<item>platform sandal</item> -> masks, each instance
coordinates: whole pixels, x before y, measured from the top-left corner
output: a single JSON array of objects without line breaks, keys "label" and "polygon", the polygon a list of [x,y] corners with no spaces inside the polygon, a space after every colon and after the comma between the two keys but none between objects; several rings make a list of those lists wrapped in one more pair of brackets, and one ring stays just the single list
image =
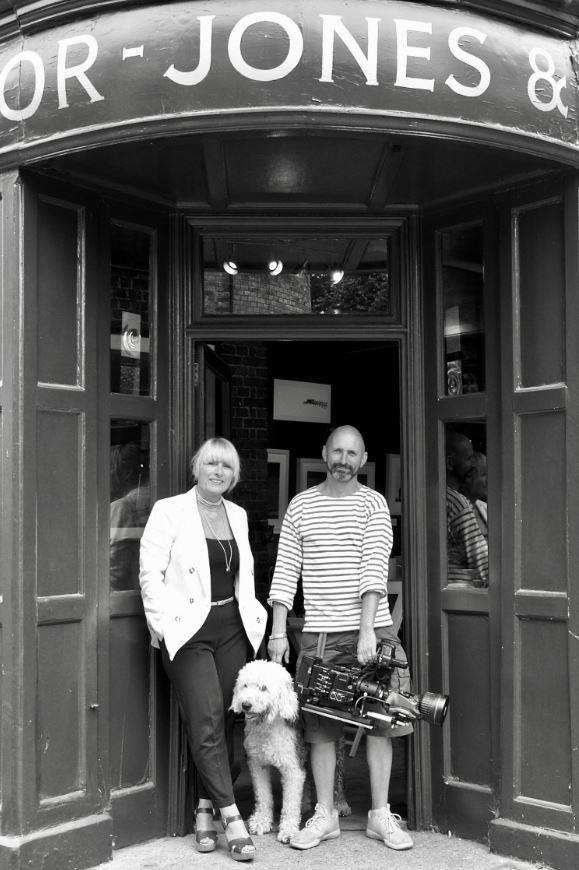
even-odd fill
[{"label": "platform sandal", "polygon": [[195,828],[196,826],[195,836],[196,848],[198,852],[207,853],[215,850],[218,836],[216,830],[210,829],[199,831],[197,824],[197,816],[202,813],[211,815],[213,818],[214,814],[213,809],[206,807],[198,807],[195,812]]},{"label": "platform sandal", "polygon": [[252,840],[249,836],[236,838],[231,840],[227,839],[227,829],[230,824],[237,821],[243,821],[242,816],[238,813],[227,817],[222,816],[222,820],[226,835],[226,841],[229,852],[232,858],[237,861],[248,861],[253,860],[256,852],[255,846]]}]

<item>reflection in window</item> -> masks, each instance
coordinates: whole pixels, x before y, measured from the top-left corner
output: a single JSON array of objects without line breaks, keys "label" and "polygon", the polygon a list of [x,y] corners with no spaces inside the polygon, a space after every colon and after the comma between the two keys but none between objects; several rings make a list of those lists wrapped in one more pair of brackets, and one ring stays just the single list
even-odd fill
[{"label": "reflection in window", "polygon": [[111,262],[110,269],[111,303],[111,392],[135,395],[148,395],[150,391],[150,369],[151,271],[151,235],[145,231],[118,225],[112,223],[110,233]]},{"label": "reflection in window", "polygon": [[392,297],[390,266],[390,243],[388,239],[354,239],[308,238],[276,239],[257,237],[232,240],[205,237],[204,242],[204,313],[246,315],[372,313],[392,315]]},{"label": "reflection in window", "polygon": [[485,423],[447,424],[445,440],[446,476],[447,562],[447,584],[477,587],[488,587],[489,570],[488,563],[486,433]]},{"label": "reflection in window", "polygon": [[139,557],[140,539],[150,511],[149,466],[149,423],[124,420],[112,420],[111,425],[110,462],[110,584],[112,591],[139,589]]},{"label": "reflection in window", "polygon": [[484,281],[483,260],[483,231],[481,225],[444,231],[441,236],[441,271],[443,307],[444,353],[446,395],[455,395],[480,392],[485,390],[485,356],[483,290]]}]

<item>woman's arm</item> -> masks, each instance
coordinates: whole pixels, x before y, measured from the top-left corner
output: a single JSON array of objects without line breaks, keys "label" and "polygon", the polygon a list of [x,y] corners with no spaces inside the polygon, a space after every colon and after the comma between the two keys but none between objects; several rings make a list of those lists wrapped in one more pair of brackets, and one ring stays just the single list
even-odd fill
[{"label": "woman's arm", "polygon": [[166,510],[166,505],[161,501],[155,503],[144,530],[140,547],[140,586],[147,623],[152,634],[160,641],[163,637],[163,617],[165,613],[166,588],[164,581],[165,572],[169,564],[172,546],[176,536],[173,522]]}]

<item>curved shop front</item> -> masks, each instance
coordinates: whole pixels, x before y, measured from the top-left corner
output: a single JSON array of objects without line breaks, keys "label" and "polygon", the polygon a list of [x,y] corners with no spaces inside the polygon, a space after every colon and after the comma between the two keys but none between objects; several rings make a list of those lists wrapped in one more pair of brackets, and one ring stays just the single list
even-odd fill
[{"label": "curved shop front", "polygon": [[[390,600],[411,655],[416,686],[449,692],[452,710],[442,731],[421,727],[405,755],[402,789],[409,822],[489,842],[492,849],[564,868],[576,867],[577,698],[577,408],[577,89],[575,4],[505,3],[427,3],[275,2],[0,4],[0,148],[2,211],[2,551],[1,867],[40,866],[50,853],[64,866],[92,866],[122,845],[187,829],[187,784],[177,710],[144,630],[137,575],[138,541],[151,501],[187,486],[187,460],[199,438],[226,431],[240,447],[246,470],[238,499],[250,510],[258,592],[265,597],[284,505],[297,490],[316,481],[318,445],[328,423],[358,422],[369,442],[367,481],[388,496],[397,529]],[[488,458],[488,583],[455,582],[447,554],[445,450],[449,432],[459,430]],[[318,391],[306,413],[291,404],[313,384]]]}]

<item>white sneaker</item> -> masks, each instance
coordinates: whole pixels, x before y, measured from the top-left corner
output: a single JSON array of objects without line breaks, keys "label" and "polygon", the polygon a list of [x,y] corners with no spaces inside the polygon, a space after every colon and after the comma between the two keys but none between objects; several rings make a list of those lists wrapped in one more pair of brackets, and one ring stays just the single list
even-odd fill
[{"label": "white sneaker", "polygon": [[304,828],[291,838],[290,842],[290,846],[297,849],[305,850],[318,846],[322,841],[336,838],[340,836],[339,817],[336,809],[330,812],[323,804],[317,803],[315,807],[314,814],[305,824]]},{"label": "white sneaker", "polygon": [[413,840],[407,832],[400,827],[401,817],[397,814],[391,813],[389,803],[386,806],[376,810],[369,811],[366,835],[372,839],[382,840],[386,846],[394,850],[406,850],[413,847]]}]

